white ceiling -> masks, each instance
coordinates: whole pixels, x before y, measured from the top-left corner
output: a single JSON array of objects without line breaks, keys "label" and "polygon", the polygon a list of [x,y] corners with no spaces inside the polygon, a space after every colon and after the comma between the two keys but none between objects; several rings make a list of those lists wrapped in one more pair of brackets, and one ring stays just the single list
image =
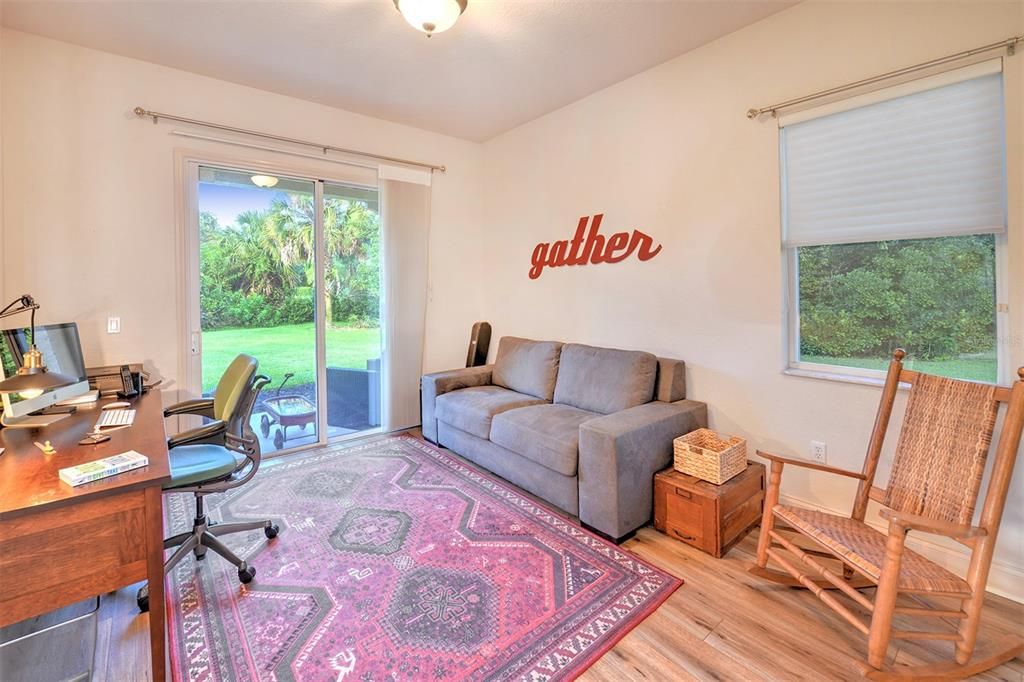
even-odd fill
[{"label": "white ceiling", "polygon": [[4,26],[476,141],[487,139],[790,6],[796,0],[469,0],[468,8],[453,30],[428,38],[407,25],[390,0],[135,1],[83,0],[3,0],[2,18]]}]

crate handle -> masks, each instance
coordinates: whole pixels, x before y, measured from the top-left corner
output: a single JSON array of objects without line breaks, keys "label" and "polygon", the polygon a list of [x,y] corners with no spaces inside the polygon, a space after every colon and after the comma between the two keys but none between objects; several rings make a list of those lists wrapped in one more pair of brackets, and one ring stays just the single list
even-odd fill
[{"label": "crate handle", "polygon": [[673,528],[671,532],[683,540],[690,541],[695,541],[695,537],[684,534]]},{"label": "crate handle", "polygon": [[676,495],[685,499],[692,499],[692,494],[690,491],[677,487],[675,489]]}]

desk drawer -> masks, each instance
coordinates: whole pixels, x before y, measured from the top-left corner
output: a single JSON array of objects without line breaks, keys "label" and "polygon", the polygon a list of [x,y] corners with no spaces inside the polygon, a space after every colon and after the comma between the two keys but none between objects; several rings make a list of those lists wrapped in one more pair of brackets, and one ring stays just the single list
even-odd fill
[{"label": "desk drawer", "polygon": [[145,496],[141,489],[100,498],[80,504],[29,514],[0,522],[0,626],[23,620],[88,597],[113,590],[147,578]]}]

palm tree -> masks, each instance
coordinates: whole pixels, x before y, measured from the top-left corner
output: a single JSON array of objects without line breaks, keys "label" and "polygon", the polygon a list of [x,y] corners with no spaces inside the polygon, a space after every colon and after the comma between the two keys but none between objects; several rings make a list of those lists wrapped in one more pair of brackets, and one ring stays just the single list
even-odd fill
[{"label": "palm tree", "polygon": [[[325,264],[325,279],[323,286],[325,319],[329,325],[334,323],[333,304],[335,298],[348,295],[355,286],[359,264],[365,262],[371,253],[376,256],[379,229],[376,215],[363,202],[327,197],[324,202]],[[314,229],[315,209],[312,196],[289,194],[275,197],[266,220],[275,230],[281,259],[288,266],[304,265],[306,283],[315,281],[314,262]]]},{"label": "palm tree", "polygon": [[246,211],[236,218],[237,238],[228,242],[231,256],[239,266],[239,280],[235,285],[239,290],[269,296],[294,284],[282,254],[288,252],[288,240],[268,223],[266,212]]},{"label": "palm tree", "polygon": [[[285,299],[298,287],[313,287],[315,281],[314,238],[315,206],[311,195],[279,193],[265,211],[248,211],[238,215],[233,226],[220,226],[212,214],[200,215],[200,229],[204,258],[203,275],[216,280],[216,288],[260,295],[271,301]],[[379,296],[379,221],[377,215],[365,202],[327,196],[324,205],[326,264],[323,286],[323,309],[328,324],[333,324],[335,300],[346,301],[346,313],[372,317],[377,313]]]}]

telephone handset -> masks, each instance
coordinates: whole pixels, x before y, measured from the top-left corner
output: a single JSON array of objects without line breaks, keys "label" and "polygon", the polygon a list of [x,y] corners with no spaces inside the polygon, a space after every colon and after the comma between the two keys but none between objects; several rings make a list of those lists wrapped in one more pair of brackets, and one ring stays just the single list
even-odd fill
[{"label": "telephone handset", "polygon": [[117,394],[119,398],[128,398],[135,397],[140,393],[141,374],[132,373],[129,365],[120,365],[120,376],[122,388]]}]

